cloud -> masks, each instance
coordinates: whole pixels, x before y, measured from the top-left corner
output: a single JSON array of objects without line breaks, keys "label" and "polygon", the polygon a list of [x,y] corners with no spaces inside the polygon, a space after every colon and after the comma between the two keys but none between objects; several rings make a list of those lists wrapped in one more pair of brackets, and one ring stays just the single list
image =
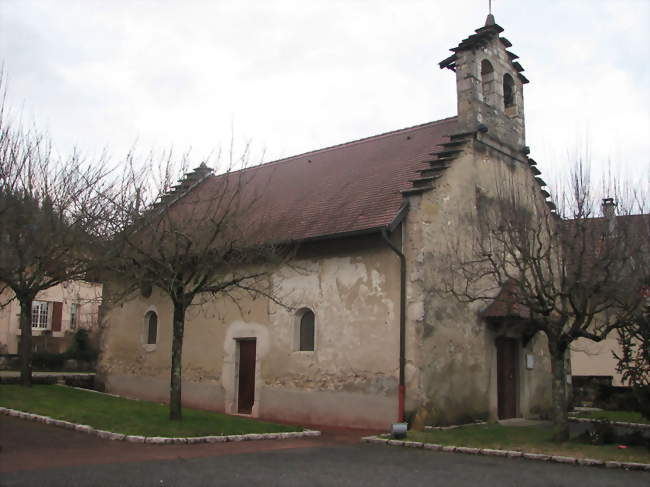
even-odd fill
[{"label": "cloud", "polygon": [[[10,75],[10,102],[48,129],[61,151],[76,145],[92,155],[106,147],[118,157],[136,141],[144,147],[193,147],[199,157],[228,142],[232,124],[242,140],[250,138],[258,148],[265,148],[268,158],[285,156],[452,115],[456,109],[454,75],[436,66],[459,41],[484,21],[485,1],[467,0],[444,4],[422,0],[388,1],[200,1],[86,1],[46,2],[9,0],[0,3],[0,53]],[[628,171],[647,170],[649,148],[648,77],[650,3],[642,0],[525,2],[501,1],[495,6],[497,21],[503,26],[531,81],[525,92],[528,143],[543,170],[550,172],[567,164],[566,155],[588,132],[597,165],[614,158]]]}]

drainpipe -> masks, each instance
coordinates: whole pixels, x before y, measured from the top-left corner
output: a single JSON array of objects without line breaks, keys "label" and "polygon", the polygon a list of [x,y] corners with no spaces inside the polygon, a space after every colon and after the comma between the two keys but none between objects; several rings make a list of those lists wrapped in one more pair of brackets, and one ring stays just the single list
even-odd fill
[{"label": "drainpipe", "polygon": [[405,393],[405,328],[406,294],[406,260],[404,255],[401,250],[396,247],[389,239],[387,230],[385,227],[381,232],[382,238],[392,250],[400,258],[400,314],[399,318],[400,322],[399,341],[399,378],[398,401],[398,422],[403,423],[405,419],[404,415]]}]

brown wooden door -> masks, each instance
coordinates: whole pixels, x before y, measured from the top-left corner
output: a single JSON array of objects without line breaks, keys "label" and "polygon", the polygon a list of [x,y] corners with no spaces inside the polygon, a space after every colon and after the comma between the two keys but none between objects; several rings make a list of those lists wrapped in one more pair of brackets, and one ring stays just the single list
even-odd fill
[{"label": "brown wooden door", "polygon": [[254,340],[239,340],[239,370],[238,375],[239,379],[238,394],[238,413],[251,414],[255,398],[255,371],[256,349],[256,341]]},{"label": "brown wooden door", "polygon": [[512,418],[517,416],[517,401],[518,393],[517,374],[518,340],[510,338],[501,337],[496,340],[497,350],[497,376],[498,398],[498,415],[500,419]]}]

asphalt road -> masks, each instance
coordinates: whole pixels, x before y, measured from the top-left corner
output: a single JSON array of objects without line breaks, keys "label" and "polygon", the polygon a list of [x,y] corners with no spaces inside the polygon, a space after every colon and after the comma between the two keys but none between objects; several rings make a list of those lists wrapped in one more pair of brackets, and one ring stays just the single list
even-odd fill
[{"label": "asphalt road", "polygon": [[[101,440],[82,434],[0,416],[0,486],[23,486],[300,486],[517,486],[645,486],[650,486],[650,474],[522,460],[476,456],[356,443],[356,435],[329,433],[319,440],[283,440],[204,445],[134,445]],[[82,454],[75,462],[75,453]],[[30,449],[32,462],[28,463]]]}]

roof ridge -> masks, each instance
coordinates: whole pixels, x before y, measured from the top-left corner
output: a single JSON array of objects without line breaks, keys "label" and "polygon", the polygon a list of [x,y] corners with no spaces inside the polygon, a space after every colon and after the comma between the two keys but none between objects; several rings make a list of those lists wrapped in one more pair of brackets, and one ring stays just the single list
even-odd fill
[{"label": "roof ridge", "polygon": [[[596,216],[584,218],[572,218],[562,219],[562,221],[567,222],[585,221],[606,220],[608,217],[602,216]],[[650,213],[630,213],[628,214],[623,214],[615,215],[615,218],[638,217],[650,217]]]},{"label": "roof ridge", "polygon": [[[452,116],[437,120],[423,123],[370,136],[365,137],[342,143],[286,157],[243,168],[233,172],[233,173],[266,167],[272,165],[286,162],[312,154],[317,154],[340,148],[364,143],[411,130],[439,124],[459,118],[456,116]],[[213,174],[213,176],[219,176],[219,174]]]}]

